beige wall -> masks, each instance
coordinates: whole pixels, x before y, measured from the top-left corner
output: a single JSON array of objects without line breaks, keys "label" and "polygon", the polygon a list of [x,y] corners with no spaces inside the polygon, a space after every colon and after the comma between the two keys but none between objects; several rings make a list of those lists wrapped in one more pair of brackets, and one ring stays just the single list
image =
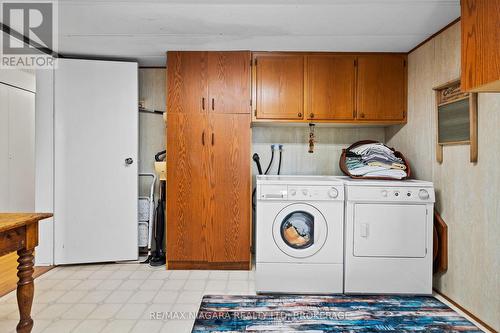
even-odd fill
[{"label": "beige wall", "polygon": [[[165,123],[162,114],[141,112],[139,115],[139,172],[150,173],[154,173],[154,155],[160,151],[165,150]],[[144,107],[149,111],[165,111],[166,107],[166,100],[165,83],[166,77],[165,68],[139,68],[139,100],[144,102]],[[149,195],[149,189],[150,179],[139,178],[139,191],[141,196]],[[155,199],[159,199],[159,180],[155,190]]]},{"label": "beige wall", "polygon": [[[342,175],[339,165],[339,160],[342,149],[359,140],[370,139],[384,142],[385,138],[385,133],[384,128],[357,128],[323,127],[318,126],[315,129],[316,141],[314,153],[308,153],[308,149],[309,129],[307,125],[290,127],[289,126],[261,127],[253,127],[252,132],[252,151],[260,155],[263,172],[269,163],[271,153],[270,144],[283,144],[284,146],[281,174],[292,175]],[[276,174],[278,163],[278,155],[276,151],[276,156],[270,174]],[[257,169],[252,161],[253,169],[253,175],[257,174]]]},{"label": "beige wall", "polygon": [[397,148],[405,153],[411,162],[416,177],[434,182],[437,194],[436,207],[448,225],[449,239],[449,266],[448,271],[434,280],[434,287],[461,305],[496,330],[500,329],[500,194],[500,94],[479,94],[478,109],[478,139],[479,153],[477,165],[469,162],[469,146],[452,146],[444,148],[443,163],[438,165],[435,156],[435,131],[434,98],[433,87],[460,77],[460,24],[457,23],[409,55],[408,62],[408,124],[402,127],[391,127],[386,130],[386,139],[388,144]]}]

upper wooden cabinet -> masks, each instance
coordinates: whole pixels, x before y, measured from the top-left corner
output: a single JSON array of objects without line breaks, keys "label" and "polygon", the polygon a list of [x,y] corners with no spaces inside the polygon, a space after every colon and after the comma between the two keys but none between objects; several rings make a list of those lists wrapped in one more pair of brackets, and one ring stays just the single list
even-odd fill
[{"label": "upper wooden cabinet", "polygon": [[359,120],[376,121],[395,120],[404,120],[406,112],[406,57],[402,55],[395,55],[382,54],[378,55],[368,55],[358,56],[357,65],[357,105],[356,118]]},{"label": "upper wooden cabinet", "polygon": [[209,106],[210,110],[219,113],[250,113],[250,87],[251,79],[250,72],[251,52],[227,52],[223,52],[208,52],[208,76]]},{"label": "upper wooden cabinet", "polygon": [[461,90],[466,91],[489,92],[500,92],[500,1],[496,0],[461,0]]},{"label": "upper wooden cabinet", "polygon": [[306,57],[305,74],[305,117],[310,120],[350,120],[354,119],[355,68],[355,56],[319,55],[311,55]]},{"label": "upper wooden cabinet", "polygon": [[173,51],[167,53],[167,66],[168,70],[167,89],[167,113],[195,113],[204,112],[227,113],[250,113],[250,68],[251,54],[247,51],[223,52],[197,52]]},{"label": "upper wooden cabinet", "polygon": [[253,122],[301,122],[369,124],[379,124],[384,125],[406,122],[406,99],[407,83],[406,54],[392,53],[345,53],[299,52],[258,52],[253,54],[254,63],[253,76]]},{"label": "upper wooden cabinet", "polygon": [[207,109],[208,98],[207,75],[207,52],[179,52],[176,51],[167,53],[167,66],[168,70],[167,81],[167,113],[198,113]]},{"label": "upper wooden cabinet", "polygon": [[304,74],[304,57],[300,55],[272,53],[254,54],[254,64],[255,68],[254,77],[255,117],[258,119],[303,119],[304,114],[303,110]]}]

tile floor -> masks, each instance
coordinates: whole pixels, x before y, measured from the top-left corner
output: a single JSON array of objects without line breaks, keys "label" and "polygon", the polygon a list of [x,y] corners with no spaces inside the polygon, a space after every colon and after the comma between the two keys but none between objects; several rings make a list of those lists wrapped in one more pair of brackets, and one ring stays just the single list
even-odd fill
[{"label": "tile floor", "polygon": [[[35,280],[35,297],[32,312],[35,324],[32,332],[57,333],[63,332],[92,333],[110,332],[125,333],[129,332],[152,333],[162,332],[177,333],[190,332],[203,294],[229,294],[234,295],[255,294],[254,271],[166,271],[164,267],[153,268],[143,264],[103,264],[56,267]],[[0,333],[14,332],[19,318],[15,291],[0,298]],[[487,330],[437,294],[436,297],[473,322],[486,332]]]},{"label": "tile floor", "polygon": [[[106,264],[57,267],[35,280],[35,295],[32,314],[35,324],[32,332],[56,333],[63,332],[93,333],[102,332],[116,332],[120,333],[133,332],[173,332],[177,333],[190,332],[203,294],[255,294],[254,271],[166,271],[164,267],[153,268],[148,265],[138,264]],[[19,317],[17,307],[15,292],[0,298],[0,332],[14,332]],[[167,314],[174,316],[168,319]]]}]

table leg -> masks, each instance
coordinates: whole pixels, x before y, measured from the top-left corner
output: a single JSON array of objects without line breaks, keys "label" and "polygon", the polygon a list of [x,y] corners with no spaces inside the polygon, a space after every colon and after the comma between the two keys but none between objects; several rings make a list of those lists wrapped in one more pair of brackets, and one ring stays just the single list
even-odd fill
[{"label": "table leg", "polygon": [[33,268],[34,264],[33,259],[34,259],[33,250],[22,249],[17,252],[19,257],[17,261],[19,264],[17,268],[18,270],[17,277],[18,275],[19,280],[17,284],[17,299],[20,316],[20,320],[16,328],[18,333],[27,333],[31,332],[33,325],[33,321],[31,317],[31,309],[33,301],[34,291],[33,274],[34,270]]}]

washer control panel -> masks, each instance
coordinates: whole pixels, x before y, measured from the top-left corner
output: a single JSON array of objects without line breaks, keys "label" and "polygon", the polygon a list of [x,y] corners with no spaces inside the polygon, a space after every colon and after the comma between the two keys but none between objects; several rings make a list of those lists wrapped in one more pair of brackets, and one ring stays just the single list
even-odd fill
[{"label": "washer control panel", "polygon": [[343,200],[343,186],[312,186],[288,185],[288,200]]}]

